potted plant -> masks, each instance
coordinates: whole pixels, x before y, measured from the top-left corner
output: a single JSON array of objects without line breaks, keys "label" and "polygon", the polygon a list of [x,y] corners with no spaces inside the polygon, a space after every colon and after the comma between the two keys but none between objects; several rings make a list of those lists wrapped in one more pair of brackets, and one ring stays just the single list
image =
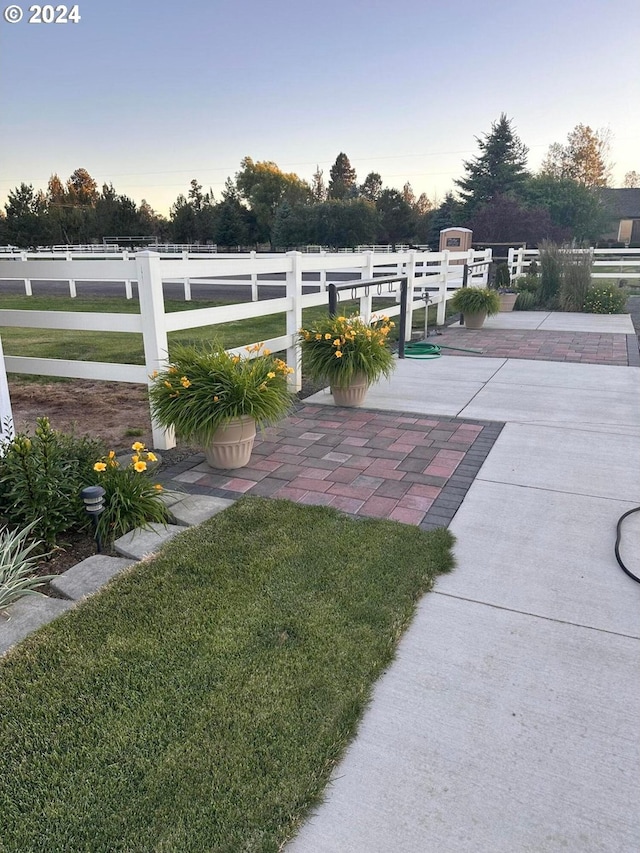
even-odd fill
[{"label": "potted plant", "polygon": [[386,316],[373,316],[370,324],[358,316],[346,317],[325,317],[310,328],[300,330],[299,337],[303,359],[303,371],[312,379],[329,382],[336,404],[344,406],[362,406],[369,385],[382,376],[389,377],[394,367],[394,357],[388,342],[388,336],[394,325]]},{"label": "potted plant", "polygon": [[495,280],[495,287],[500,297],[500,312],[508,312],[513,310],[518,296],[516,289],[512,287],[508,266],[506,263],[502,263],[497,266]]},{"label": "potted plant", "polygon": [[203,447],[208,462],[212,467],[226,469],[243,467],[249,462],[257,428],[276,422],[288,412],[293,398],[287,386],[287,374],[294,372],[282,360],[273,356],[260,343],[247,348],[248,357],[228,353],[219,343],[202,347],[179,345],[172,347],[171,360],[165,369],[153,375],[149,393],[152,412],[157,421],[166,428],[173,427],[181,438],[194,440]]},{"label": "potted plant", "polygon": [[452,309],[463,313],[465,326],[470,329],[477,329],[481,328],[487,316],[497,314],[500,309],[500,298],[497,291],[489,288],[467,287],[456,290],[450,302]]}]

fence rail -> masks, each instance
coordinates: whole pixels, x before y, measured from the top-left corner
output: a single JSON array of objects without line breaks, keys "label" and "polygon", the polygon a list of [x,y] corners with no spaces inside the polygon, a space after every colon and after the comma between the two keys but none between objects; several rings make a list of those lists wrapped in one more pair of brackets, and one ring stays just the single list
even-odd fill
[{"label": "fence rail", "polygon": [[[609,279],[613,278],[640,279],[640,249],[607,249],[587,248],[572,251],[587,252],[591,254],[593,267],[591,275],[592,279]],[[540,249],[511,248],[509,253],[507,261],[511,278],[526,274],[532,261],[539,259]]]},{"label": "fence rail", "polygon": [[[41,311],[0,309],[0,326],[142,333],[145,365],[138,365],[13,356],[5,356],[2,362],[10,372],[140,383],[147,383],[151,374],[167,361],[169,332],[249,318],[285,313],[287,333],[264,343],[272,351],[286,350],[286,361],[295,370],[289,379],[295,392],[301,388],[300,357],[297,333],[302,324],[302,308],[326,304],[327,277],[336,272],[350,274],[356,284],[365,279],[375,282],[358,296],[361,315],[368,321],[377,278],[393,276],[407,278],[407,333],[410,337],[413,311],[424,306],[426,301],[437,306],[437,323],[444,324],[446,303],[456,289],[462,285],[464,263],[484,262],[468,283],[479,285],[486,284],[490,252],[465,252],[421,253],[414,251],[392,255],[377,255],[370,251],[355,255],[318,255],[295,252],[277,255],[213,256],[208,258],[179,255],[170,256],[148,251],[107,258],[69,257],[66,252],[54,258],[23,252],[11,258],[0,257],[0,280],[25,279],[25,292],[31,295],[31,281],[66,280],[73,284],[74,297],[76,281],[124,281],[130,297],[132,282],[137,282],[140,314]],[[277,275],[285,279],[276,282],[287,291],[284,298],[166,313],[162,283],[178,279],[196,285],[199,280],[222,282],[230,276]],[[175,445],[173,434],[152,421],[154,446],[162,450]],[[304,273],[319,273],[318,292],[303,294]],[[391,317],[400,314],[400,306],[392,303],[384,312]],[[397,301],[400,288],[379,294]],[[249,341],[229,351],[239,352],[258,341]]]}]

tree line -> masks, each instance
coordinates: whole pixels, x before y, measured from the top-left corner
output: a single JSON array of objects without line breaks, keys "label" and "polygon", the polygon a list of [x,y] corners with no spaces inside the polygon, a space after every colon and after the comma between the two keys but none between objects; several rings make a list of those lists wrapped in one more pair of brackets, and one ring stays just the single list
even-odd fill
[{"label": "tree line", "polygon": [[[515,132],[512,122],[504,113],[478,141],[478,155],[463,163],[464,176],[455,181],[456,193],[449,192],[440,203],[422,194],[416,197],[408,181],[401,190],[385,187],[380,173],[369,172],[360,183],[346,153],[339,153],[325,182],[323,171],[317,168],[310,183],[280,169],[276,163],[244,157],[234,178],[228,178],[219,201],[194,178],[186,194],[179,194],[167,219],[157,214],[144,199],[139,205],[107,183],[100,189],[86,169],[77,168],[65,183],[54,173],[44,192],[24,183],[9,193],[4,215],[0,215],[0,244],[27,246],[100,242],[104,236],[146,236],[179,243],[214,243],[223,248],[270,246],[284,249],[311,244],[338,248],[373,243],[427,244],[437,249],[440,229],[454,225],[472,228],[475,241],[536,244],[542,240],[596,240],[606,221],[597,190],[609,182],[608,136],[580,124],[568,135],[566,144],[553,143],[538,173],[531,172],[527,165],[528,150]],[[627,179],[633,182],[637,173],[629,173]]]}]

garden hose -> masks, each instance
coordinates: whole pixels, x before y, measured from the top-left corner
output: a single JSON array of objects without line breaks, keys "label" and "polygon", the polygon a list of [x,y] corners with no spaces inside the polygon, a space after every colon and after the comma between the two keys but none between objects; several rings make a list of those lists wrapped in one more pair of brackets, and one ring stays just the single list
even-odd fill
[{"label": "garden hose", "polygon": [[640,578],[631,572],[625,565],[620,555],[619,548],[621,536],[621,528],[622,522],[627,516],[640,511],[640,506],[639,506],[624,513],[619,519],[617,523],[615,549],[615,555],[618,562],[623,571],[633,580],[640,584]]},{"label": "garden hose", "polygon": [[482,354],[482,350],[456,347],[446,345],[442,345],[431,344],[425,341],[418,341],[414,342],[407,342],[405,350],[405,358],[423,359],[438,358],[441,354],[441,349],[447,349],[478,354]]}]

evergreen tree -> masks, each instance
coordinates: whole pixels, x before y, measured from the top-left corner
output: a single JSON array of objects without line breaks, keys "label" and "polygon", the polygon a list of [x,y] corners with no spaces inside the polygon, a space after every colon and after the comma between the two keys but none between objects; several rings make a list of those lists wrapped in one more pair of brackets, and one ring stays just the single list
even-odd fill
[{"label": "evergreen tree", "polygon": [[515,133],[511,122],[503,112],[497,122],[492,123],[491,132],[481,139],[477,138],[480,154],[472,160],[463,162],[467,176],[454,182],[459,187],[465,215],[469,216],[482,205],[486,204],[499,195],[518,194],[527,178],[526,166],[528,150]]},{"label": "evergreen tree", "polygon": [[330,171],[330,179],[328,187],[328,198],[333,199],[342,200],[356,195],[357,191],[356,182],[356,171],[352,168],[349,160],[346,154],[341,152],[337,157],[335,162]]},{"label": "evergreen tree", "polygon": [[314,174],[313,173],[310,193],[312,201],[319,203],[324,202],[327,197],[327,191],[323,177],[323,172],[317,165]]},{"label": "evergreen tree", "polygon": [[461,210],[460,205],[456,200],[451,192],[447,192],[443,201],[434,211],[430,219],[427,241],[433,251],[437,251],[439,247],[440,233],[443,229],[460,225],[461,219]]},{"label": "evergreen tree", "polygon": [[404,198],[402,193],[393,189],[384,189],[375,204],[379,214],[379,227],[378,238],[381,242],[390,243],[394,246],[398,242],[412,242],[416,225],[414,212],[409,204]]},{"label": "evergreen tree", "polygon": [[371,172],[366,177],[360,188],[360,195],[370,201],[375,203],[382,191],[383,187],[382,179],[379,173]]}]

